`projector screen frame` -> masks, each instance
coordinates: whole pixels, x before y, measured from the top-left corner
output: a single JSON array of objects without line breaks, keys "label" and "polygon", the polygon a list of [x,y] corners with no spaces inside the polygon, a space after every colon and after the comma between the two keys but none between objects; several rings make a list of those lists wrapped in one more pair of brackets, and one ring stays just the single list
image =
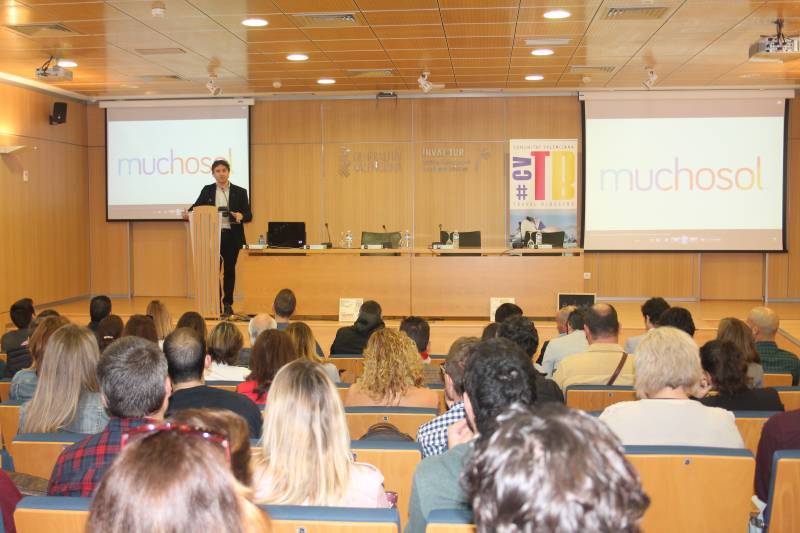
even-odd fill
[{"label": "projector screen frame", "polygon": [[789,109],[790,99],[785,97],[783,120],[783,170],[782,174],[783,182],[782,205],[782,248],[778,250],[766,250],[760,249],[752,250],[734,249],[730,250],[672,249],[627,249],[623,250],[617,249],[585,249],[585,236],[586,174],[586,155],[587,151],[586,136],[586,118],[585,101],[582,97],[580,101],[581,123],[581,199],[580,213],[581,217],[580,248],[591,253],[719,253],[788,253],[787,240],[787,209],[788,177]]},{"label": "projector screen frame", "polygon": [[[180,218],[175,219],[155,218],[130,218],[126,219],[122,218],[109,219],[108,176],[108,106],[100,106],[103,108],[104,130],[104,157],[105,191],[105,222],[187,222]],[[247,103],[247,137],[248,159],[248,200],[252,211],[253,207],[252,186],[253,177],[252,172],[252,110],[253,104]],[[231,101],[231,105],[238,103],[242,102]],[[222,103],[218,99],[214,103]],[[212,175],[208,175],[210,179],[214,179]]]}]

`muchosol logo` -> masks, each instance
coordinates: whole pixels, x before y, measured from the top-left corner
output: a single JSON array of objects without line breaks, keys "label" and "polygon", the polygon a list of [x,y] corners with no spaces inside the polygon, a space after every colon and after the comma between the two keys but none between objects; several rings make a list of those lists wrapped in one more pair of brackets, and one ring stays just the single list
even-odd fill
[{"label": "muchosol logo", "polygon": [[761,157],[757,156],[753,167],[728,168],[730,167],[712,168],[707,167],[697,168],[682,167],[678,157],[674,157],[674,164],[670,167],[643,169],[634,168],[602,169],[599,174],[601,191],[618,192],[675,191],[706,191],[717,190],[721,191],[738,190],[764,189]]},{"label": "muchosol logo", "polygon": [[121,176],[150,175],[164,175],[181,174],[185,175],[210,174],[213,161],[217,159],[225,159],[233,166],[233,159],[232,148],[228,147],[226,155],[214,157],[204,156],[190,156],[175,154],[172,148],[169,153],[159,157],[117,158],[117,173]]}]

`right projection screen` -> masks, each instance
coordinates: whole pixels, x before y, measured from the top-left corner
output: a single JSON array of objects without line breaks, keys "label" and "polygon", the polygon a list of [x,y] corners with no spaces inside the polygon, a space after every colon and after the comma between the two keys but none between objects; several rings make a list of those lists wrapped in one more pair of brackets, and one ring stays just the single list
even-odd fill
[{"label": "right projection screen", "polygon": [[750,93],[718,91],[714,93],[673,92],[634,94],[621,98],[598,93],[583,95],[585,143],[583,237],[583,249],[595,251],[702,251],[706,250],[747,251],[784,251],[785,195],[785,114],[787,93],[779,91],[765,92],[755,96]]}]

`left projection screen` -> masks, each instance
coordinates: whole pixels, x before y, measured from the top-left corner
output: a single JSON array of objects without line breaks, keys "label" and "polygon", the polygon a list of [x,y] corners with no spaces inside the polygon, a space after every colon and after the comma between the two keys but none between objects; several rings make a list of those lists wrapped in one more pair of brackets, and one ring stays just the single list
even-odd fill
[{"label": "left projection screen", "polygon": [[231,165],[230,182],[250,190],[249,137],[249,105],[232,103],[231,105],[197,106],[184,106],[110,107],[106,110],[107,184],[107,220],[181,220],[182,212],[196,200],[203,186],[212,183],[211,164],[216,159],[226,159]]}]

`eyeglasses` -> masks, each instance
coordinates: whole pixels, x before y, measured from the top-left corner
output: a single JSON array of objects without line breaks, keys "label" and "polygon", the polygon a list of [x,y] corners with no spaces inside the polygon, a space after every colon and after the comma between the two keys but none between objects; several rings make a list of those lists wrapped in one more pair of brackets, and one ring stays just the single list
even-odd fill
[{"label": "eyeglasses", "polygon": [[138,427],[130,429],[121,436],[121,449],[124,449],[131,439],[144,438],[157,433],[166,432],[176,432],[183,435],[188,435],[201,438],[205,440],[219,445],[224,449],[227,461],[230,464],[231,459],[230,454],[230,446],[227,438],[219,434],[196,427],[184,424],[177,424],[170,422],[165,422],[160,424],[148,423]]}]

